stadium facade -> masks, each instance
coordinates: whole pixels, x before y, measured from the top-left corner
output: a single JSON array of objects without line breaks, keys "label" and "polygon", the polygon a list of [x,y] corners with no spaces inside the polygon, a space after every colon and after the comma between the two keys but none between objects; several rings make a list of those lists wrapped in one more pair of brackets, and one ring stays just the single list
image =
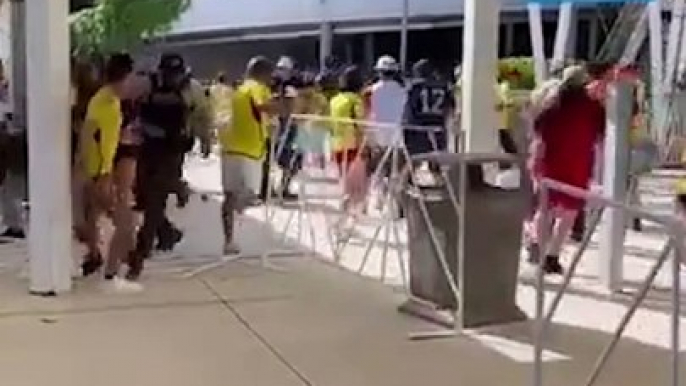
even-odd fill
[{"label": "stadium facade", "polygon": [[[459,62],[462,54],[463,0],[271,0],[259,2],[254,0],[194,0],[193,7],[183,16],[174,29],[161,43],[162,47],[178,50],[187,56],[196,73],[204,77],[219,71],[239,74],[246,59],[253,55],[262,54],[274,57],[283,54],[291,55],[306,66],[315,66],[326,51],[345,61],[369,65],[380,54],[399,55],[404,16],[407,15],[408,39],[408,62],[428,56],[447,68]],[[592,58],[604,40],[612,21],[618,14],[619,5],[581,5],[575,9],[575,31],[569,50],[570,57]],[[531,56],[530,30],[525,0],[502,0],[500,23],[499,56]],[[557,7],[543,5],[543,26],[546,51],[552,53],[558,16]]]}]

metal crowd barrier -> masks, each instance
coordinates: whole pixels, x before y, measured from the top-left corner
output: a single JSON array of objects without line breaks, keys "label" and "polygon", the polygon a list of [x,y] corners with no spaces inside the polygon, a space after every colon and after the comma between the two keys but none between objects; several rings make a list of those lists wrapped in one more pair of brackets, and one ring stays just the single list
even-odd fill
[{"label": "metal crowd barrier", "polygon": [[[299,130],[320,130],[328,131],[328,126],[334,124],[353,124],[363,131],[360,147],[375,147],[374,138],[384,130],[394,131],[389,146],[376,149],[373,165],[374,169],[370,172],[369,180],[377,185],[377,193],[381,193],[381,206],[377,208],[381,217],[373,227],[371,239],[367,243],[360,263],[356,271],[361,274],[368,265],[374,246],[381,241],[382,245],[380,281],[385,281],[386,277],[388,253],[392,242],[396,244],[397,259],[403,286],[407,288],[407,275],[405,266],[404,249],[401,243],[402,228],[397,219],[397,215],[400,210],[397,199],[404,185],[404,179],[412,179],[416,177],[407,171],[411,157],[402,137],[403,131],[425,132],[431,139],[438,128],[405,125],[401,128],[396,124],[374,122],[365,120],[347,119],[338,119],[327,116],[303,114],[294,114],[291,118]],[[328,240],[335,263],[340,263],[350,241],[352,230],[344,229],[347,220],[351,220],[350,214],[340,211],[338,219],[330,223],[325,215]],[[339,199],[341,194],[325,197],[319,197],[309,194],[306,187],[316,180],[305,167],[300,173],[300,204],[297,216],[302,218],[302,211],[311,213],[309,200],[314,199]],[[455,142],[455,135],[448,130],[447,141],[449,145]],[[361,218],[352,218],[353,223],[351,228],[355,228]],[[432,140],[433,150],[438,150],[437,141]],[[276,148],[274,153],[277,158],[282,149]],[[293,212],[287,223],[292,224]],[[346,175],[339,175],[340,180],[345,180]]]},{"label": "metal crowd barrier", "polygon": [[[686,229],[681,221],[675,216],[658,215],[644,209],[606,198],[599,194],[577,188],[549,179],[544,179],[540,185],[540,203],[545,225],[550,222],[550,209],[547,204],[551,192],[563,193],[577,198],[586,200],[590,208],[596,208],[591,220],[593,230],[597,224],[605,208],[613,208],[627,213],[630,217],[644,219],[660,225],[669,235],[669,239],[641,286],[616,329],[612,339],[602,353],[586,381],[585,386],[596,385],[603,369],[607,364],[626,328],[650,290],[657,275],[671,255],[672,259],[672,281],[671,348],[671,386],[681,385],[680,370],[680,315],[681,311],[680,294],[681,290],[680,271],[683,261],[683,251]],[[533,386],[543,386],[543,354],[546,332],[572,279],[578,265],[591,240],[592,232],[587,232],[578,249],[574,254],[561,286],[555,294],[549,309],[545,310],[544,276],[543,269],[544,259],[541,258],[536,277],[536,327],[534,351]],[[543,227],[540,245],[541,256],[545,256],[549,230],[548,227]]]}]

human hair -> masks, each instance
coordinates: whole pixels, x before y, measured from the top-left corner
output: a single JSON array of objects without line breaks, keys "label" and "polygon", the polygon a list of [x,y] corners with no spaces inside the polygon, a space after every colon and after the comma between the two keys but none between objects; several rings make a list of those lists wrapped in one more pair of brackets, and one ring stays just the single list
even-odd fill
[{"label": "human hair", "polygon": [[364,82],[362,74],[359,67],[353,65],[346,68],[341,75],[339,79],[339,86],[341,92],[348,92],[357,93],[361,92],[364,87]]},{"label": "human hair", "polygon": [[104,74],[105,82],[110,84],[114,83],[118,83],[122,81],[134,71],[134,61],[130,55],[122,53],[123,54],[114,54],[108,59],[105,65]]},{"label": "human hair", "polygon": [[251,59],[248,63],[246,71],[246,78],[254,78],[261,79],[270,78],[274,70],[274,65],[270,60],[263,56],[256,56]]}]

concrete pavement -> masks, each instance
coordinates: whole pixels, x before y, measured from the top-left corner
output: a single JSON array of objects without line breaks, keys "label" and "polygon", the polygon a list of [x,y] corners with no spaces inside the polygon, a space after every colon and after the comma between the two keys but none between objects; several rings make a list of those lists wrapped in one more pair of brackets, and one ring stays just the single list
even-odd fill
[{"label": "concrete pavement", "polygon": [[[128,296],[102,292],[97,280],[77,281],[74,293],[54,299],[33,298],[25,294],[26,285],[18,276],[26,252],[21,245],[0,246],[0,273],[0,375],[4,386],[105,386],[126,384],[132,386],[228,386],[316,385],[321,386],[413,386],[424,383],[474,386],[529,385],[532,362],[532,324],[528,322],[479,331],[446,340],[409,341],[408,334],[435,329],[432,325],[398,314],[394,308],[403,300],[403,292],[395,285],[401,281],[394,247],[388,250],[385,280],[381,281],[383,247],[373,244],[369,262],[360,276],[356,274],[372,226],[362,226],[341,261],[328,253],[324,209],[314,216],[315,245],[304,228],[299,252],[290,257],[273,257],[270,261],[284,270],[262,269],[255,259],[239,262],[189,278],[184,275],[218,259],[221,242],[217,202],[194,199],[187,210],[174,212],[174,217],[186,230],[187,238],[174,255],[157,257],[149,266],[144,294]],[[582,384],[625,309],[630,294],[607,297],[595,282],[596,254],[592,248],[569,295],[564,300],[549,336],[545,358],[546,384],[560,386]],[[635,317],[599,385],[668,385],[669,353],[669,293],[655,290]],[[288,209],[279,209],[267,226],[262,220],[262,210],[251,210],[240,229],[239,238],[251,255],[297,247],[297,225],[287,237],[287,244],[282,244],[280,230],[284,228],[291,213]],[[656,256],[663,237],[657,229],[649,227],[642,235],[631,234],[627,241],[627,290],[631,290]],[[193,161],[187,171],[197,189],[209,191],[217,189],[217,172],[213,161]],[[668,211],[668,178],[652,178],[644,183],[646,205]],[[530,314],[533,309],[533,289],[523,284],[518,295],[521,307]]]}]

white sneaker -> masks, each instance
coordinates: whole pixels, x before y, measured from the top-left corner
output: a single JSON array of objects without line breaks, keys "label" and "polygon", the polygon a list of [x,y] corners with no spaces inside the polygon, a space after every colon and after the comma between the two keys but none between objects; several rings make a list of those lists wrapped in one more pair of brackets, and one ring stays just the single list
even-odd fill
[{"label": "white sneaker", "polygon": [[144,288],[140,283],[133,281],[128,280],[123,278],[116,277],[113,279],[105,282],[105,289],[107,292],[125,294],[131,294],[143,292]]}]

